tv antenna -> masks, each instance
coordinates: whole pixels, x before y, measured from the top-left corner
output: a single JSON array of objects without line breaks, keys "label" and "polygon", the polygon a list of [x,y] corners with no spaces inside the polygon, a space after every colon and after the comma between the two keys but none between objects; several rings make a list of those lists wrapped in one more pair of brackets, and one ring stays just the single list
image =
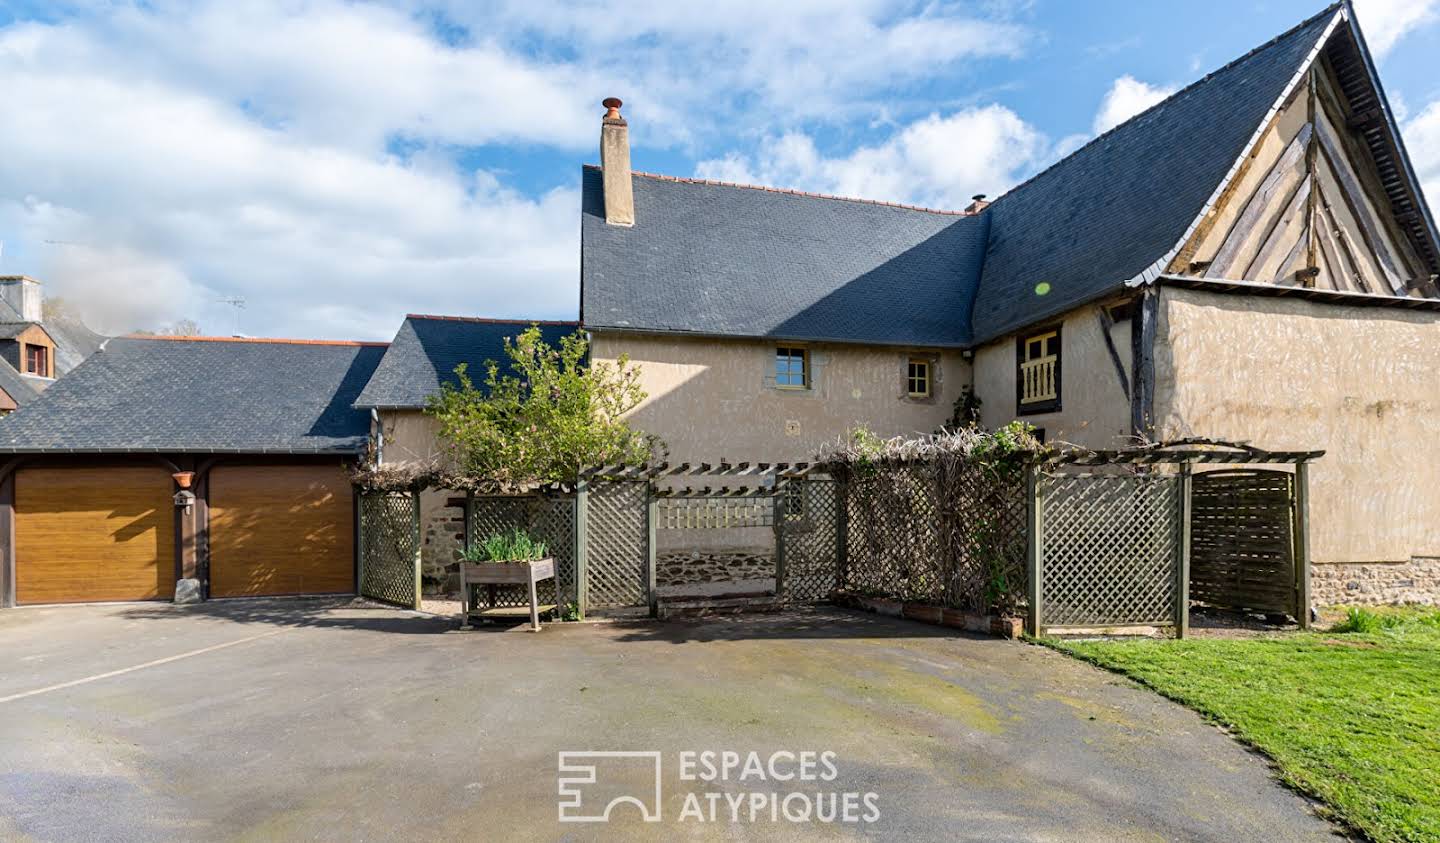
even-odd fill
[{"label": "tv antenna", "polygon": [[244,309],[246,305],[246,301],[244,297],[236,296],[218,298],[217,302],[230,306],[234,309],[233,314],[233,329],[231,333],[232,336],[240,336],[239,327],[239,319],[240,311]]}]

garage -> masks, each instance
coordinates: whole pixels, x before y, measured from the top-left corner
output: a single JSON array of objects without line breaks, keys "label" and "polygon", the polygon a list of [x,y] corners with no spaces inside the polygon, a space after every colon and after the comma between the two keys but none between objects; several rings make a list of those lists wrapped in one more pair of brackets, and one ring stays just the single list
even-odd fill
[{"label": "garage", "polygon": [[0,608],[22,604],[170,599],[188,602],[210,598],[354,593],[355,587],[355,503],[349,470],[371,447],[371,416],[353,405],[384,354],[386,344],[204,337],[119,337],[0,423]]},{"label": "garage", "polygon": [[174,523],[171,474],[158,467],[50,468],[21,468],[16,472],[14,484],[15,600],[20,604],[170,599],[175,585]]},{"label": "garage", "polygon": [[353,592],[354,588],[354,554],[353,505],[351,483],[339,463],[327,465],[262,466],[215,466],[209,477],[210,596],[215,597],[266,596]]}]

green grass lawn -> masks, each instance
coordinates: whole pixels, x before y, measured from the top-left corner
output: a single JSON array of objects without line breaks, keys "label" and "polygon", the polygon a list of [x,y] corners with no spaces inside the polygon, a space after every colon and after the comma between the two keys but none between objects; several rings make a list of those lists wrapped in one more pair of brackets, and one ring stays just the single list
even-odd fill
[{"label": "green grass lawn", "polygon": [[1397,611],[1381,614],[1352,611],[1351,618],[1331,631],[1250,639],[1216,639],[1048,642],[1064,651],[1127,676],[1210,717],[1274,759],[1287,783],[1324,801],[1335,818],[1380,841],[1440,841],[1440,611]]}]

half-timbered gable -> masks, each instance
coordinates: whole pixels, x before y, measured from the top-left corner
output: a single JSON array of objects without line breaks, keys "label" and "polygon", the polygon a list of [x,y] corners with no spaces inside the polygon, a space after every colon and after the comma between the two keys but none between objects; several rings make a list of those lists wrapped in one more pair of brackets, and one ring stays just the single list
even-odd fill
[{"label": "half-timbered gable", "polygon": [[1403,146],[1351,19],[1339,12],[1320,43],[1298,69],[1279,108],[1261,125],[1259,135],[1168,269],[1186,277],[1238,280],[1378,295],[1436,296],[1433,278],[1438,272],[1429,216],[1402,153]]}]

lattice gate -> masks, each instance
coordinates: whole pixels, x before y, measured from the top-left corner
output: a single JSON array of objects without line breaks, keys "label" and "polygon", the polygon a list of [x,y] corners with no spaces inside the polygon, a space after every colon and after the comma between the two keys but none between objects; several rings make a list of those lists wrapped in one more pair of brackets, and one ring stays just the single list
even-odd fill
[{"label": "lattice gate", "polygon": [[[556,565],[555,579],[541,581],[537,587],[537,599],[541,604],[552,603],[562,606],[577,601],[576,497],[570,494],[552,495],[504,496],[474,496],[469,501],[468,542],[473,545],[484,541],[488,536],[520,528],[545,544]],[[495,606],[528,606],[528,589],[522,585],[491,586]]]},{"label": "lattice gate", "polygon": [[1041,474],[1037,484],[1040,529],[1039,626],[1043,628],[1174,624],[1177,617],[1177,601],[1184,599],[1180,582],[1182,558],[1180,477],[1173,474],[1060,474]]},{"label": "lattice gate", "polygon": [[420,500],[417,492],[362,493],[359,498],[359,528],[360,592],[363,596],[389,603],[419,609],[421,595],[420,526]]},{"label": "lattice gate", "polygon": [[846,526],[840,484],[831,478],[805,477],[786,481],[776,498],[780,515],[777,519],[777,586],[781,598],[794,602],[818,602],[827,600],[839,585],[839,569]]},{"label": "lattice gate", "polygon": [[651,562],[650,483],[645,480],[618,480],[592,482],[584,495],[584,574],[587,608],[618,608],[650,605],[653,596]]}]

